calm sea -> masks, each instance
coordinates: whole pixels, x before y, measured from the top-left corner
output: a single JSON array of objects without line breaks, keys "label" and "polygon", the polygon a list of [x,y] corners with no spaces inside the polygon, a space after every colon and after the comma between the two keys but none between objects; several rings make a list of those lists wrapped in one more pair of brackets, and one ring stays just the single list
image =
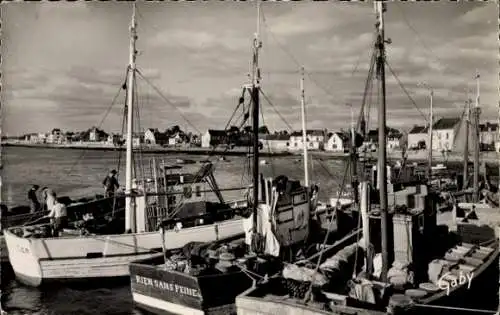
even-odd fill
[{"label": "calm sea", "polygon": [[[9,206],[27,204],[27,190],[34,184],[53,188],[61,196],[68,196],[74,198],[102,193],[102,180],[111,169],[116,169],[124,175],[124,153],[109,151],[41,149],[14,147],[4,147],[2,154],[4,167],[2,171],[2,202]],[[11,273],[2,269],[2,308],[10,314],[49,314],[53,315],[80,314],[141,314],[141,312],[134,310],[128,286],[103,287],[90,289],[61,287],[40,290],[23,286],[15,281]],[[320,183],[320,199],[325,199],[337,190],[342,181],[344,166],[342,161],[313,159],[310,175],[311,181]],[[248,182],[251,177],[246,157],[228,157],[228,161],[220,161],[213,156],[216,179],[220,187],[239,187]],[[285,175],[291,178],[303,180],[303,166],[296,156],[282,158],[265,158],[270,164],[259,166],[267,176]],[[173,155],[169,154],[160,155],[144,154],[141,161],[148,166],[153,157],[158,161],[163,160],[167,163],[173,163],[178,159],[204,160],[206,156]],[[241,192],[233,192],[225,194],[228,199],[241,197]],[[199,164],[185,166],[187,171],[195,170]]]}]

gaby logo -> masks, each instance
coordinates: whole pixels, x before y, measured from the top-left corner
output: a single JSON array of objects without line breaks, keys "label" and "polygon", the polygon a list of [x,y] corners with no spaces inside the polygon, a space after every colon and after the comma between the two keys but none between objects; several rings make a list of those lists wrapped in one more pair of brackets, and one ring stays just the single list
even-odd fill
[{"label": "gaby logo", "polygon": [[450,277],[451,273],[452,272],[448,272],[443,275],[438,281],[438,287],[443,290],[446,290],[447,294],[448,296],[450,292],[450,289],[454,288],[458,286],[461,286],[467,283],[467,289],[470,289],[471,283],[474,276],[474,274],[461,271],[460,271],[457,279],[454,278],[456,277]]}]

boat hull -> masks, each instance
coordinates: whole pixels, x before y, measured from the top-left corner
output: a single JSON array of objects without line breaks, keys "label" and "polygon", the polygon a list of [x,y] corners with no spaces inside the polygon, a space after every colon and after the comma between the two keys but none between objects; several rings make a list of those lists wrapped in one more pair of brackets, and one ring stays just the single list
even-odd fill
[{"label": "boat hull", "polygon": [[[85,202],[75,203],[68,206],[68,217],[70,222],[81,220],[85,213],[92,213],[96,217],[102,217],[107,213],[111,213],[114,207],[118,214],[118,217],[123,216],[123,212],[118,212],[123,209],[125,197],[120,196],[115,199],[111,198],[96,199]],[[41,219],[47,212],[38,212],[36,213],[26,213],[2,217],[2,228],[7,228],[15,226],[30,225],[30,223],[35,223],[39,224],[44,222],[48,222],[48,219]],[[9,263],[8,251],[6,245],[3,235],[0,235],[0,259],[1,263]]]},{"label": "boat hull", "polygon": [[[497,246],[496,250],[474,277],[469,288],[466,283],[451,289],[449,295],[443,291],[422,300],[417,301],[414,307],[402,313],[410,315],[424,314],[428,315],[457,314],[459,308],[492,310],[492,314],[498,305],[498,276],[499,252]],[[269,314],[278,315],[306,315],[321,314],[330,315],[359,314],[382,315],[386,313],[379,310],[356,307],[352,305],[340,306],[330,306],[332,309],[328,311],[323,310],[296,302],[282,297],[270,298],[273,294],[273,289],[266,284],[251,288],[239,295],[236,299],[236,307],[238,315],[265,315]],[[281,295],[275,293],[275,297]]]},{"label": "boat hull", "polygon": [[[39,286],[45,283],[74,281],[78,282],[91,279],[129,277],[128,264],[134,260],[150,258],[162,251],[162,244],[161,234],[157,232],[130,234],[95,236],[44,238],[24,238],[13,233],[13,227],[4,233],[11,265],[17,278],[22,282],[31,286]],[[219,223],[183,229],[179,231],[170,230],[165,233],[165,249],[179,248],[190,242],[197,241],[202,242],[228,238],[243,233],[241,219],[234,219]]]},{"label": "boat hull", "polygon": [[160,265],[163,260],[163,255],[158,255],[152,259],[133,262],[130,266],[131,288],[134,303],[138,308],[146,310],[155,314],[165,314],[165,312],[176,314],[236,314],[234,302],[237,295],[251,287],[253,282],[243,271],[238,270],[226,273],[201,275],[196,276],[173,270],[168,270]]}]

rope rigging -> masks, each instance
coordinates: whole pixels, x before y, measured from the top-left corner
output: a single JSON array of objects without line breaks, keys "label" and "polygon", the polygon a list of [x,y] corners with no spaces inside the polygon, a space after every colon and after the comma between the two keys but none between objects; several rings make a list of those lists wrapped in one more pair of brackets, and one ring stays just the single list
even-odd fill
[{"label": "rope rigging", "polygon": [[385,63],[393,76],[396,80],[403,91],[411,102],[412,104],[417,110],[423,118],[426,123],[428,123],[428,121],[427,117],[420,109],[416,103],[410,95],[398,77],[389,64],[387,60],[388,59],[385,59]]},{"label": "rope rigging", "polygon": [[[111,110],[115,104],[116,101],[119,96],[123,86],[126,86],[126,84],[128,73],[128,66],[125,75],[125,79],[121,82],[124,82],[120,87],[114,97],[110,105],[106,110],[103,116],[103,117],[97,127],[98,128],[100,128],[111,111]],[[66,175],[70,175],[73,171],[77,164],[81,163],[80,162],[84,157],[87,152],[87,147],[85,147],[81,154],[66,173]]]}]

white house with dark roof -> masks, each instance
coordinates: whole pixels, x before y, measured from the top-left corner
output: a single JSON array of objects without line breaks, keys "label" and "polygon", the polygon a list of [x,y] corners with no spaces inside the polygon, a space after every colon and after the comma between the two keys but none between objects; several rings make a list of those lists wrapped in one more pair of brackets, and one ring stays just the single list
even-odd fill
[{"label": "white house with dark roof", "polygon": [[484,147],[493,148],[496,142],[500,141],[499,137],[498,124],[494,123],[487,122],[483,124],[480,124],[480,142]]},{"label": "white house with dark roof", "polygon": [[408,133],[407,137],[408,149],[422,149],[422,145],[425,144],[425,148],[429,147],[428,146],[429,135],[428,128],[425,126],[419,126],[415,125]]},{"label": "white house with dark roof", "polygon": [[283,152],[288,151],[290,143],[290,135],[280,134],[259,134],[259,140],[262,144],[262,151],[267,152]]},{"label": "white house with dark roof", "polygon": [[349,138],[347,134],[340,132],[335,132],[331,134],[331,135],[328,139],[325,145],[324,149],[325,151],[336,152],[346,152],[349,148]]},{"label": "white house with dark roof", "polygon": [[161,132],[156,128],[149,128],[145,130],[144,135],[144,142],[145,144],[154,145],[164,145],[168,144],[169,140],[168,134],[165,132]]},{"label": "white house with dark roof", "polygon": [[433,151],[453,150],[455,148],[455,144],[460,128],[461,130],[462,120],[461,118],[441,118],[433,124],[432,140],[433,142],[432,146]]},{"label": "white house with dark roof", "polygon": [[[317,129],[319,130],[306,130],[306,136],[307,148],[310,150],[323,150],[327,139],[326,134],[326,130]],[[303,140],[302,131],[294,131],[290,136],[290,142],[289,149],[293,151],[294,150],[303,150]]]}]

